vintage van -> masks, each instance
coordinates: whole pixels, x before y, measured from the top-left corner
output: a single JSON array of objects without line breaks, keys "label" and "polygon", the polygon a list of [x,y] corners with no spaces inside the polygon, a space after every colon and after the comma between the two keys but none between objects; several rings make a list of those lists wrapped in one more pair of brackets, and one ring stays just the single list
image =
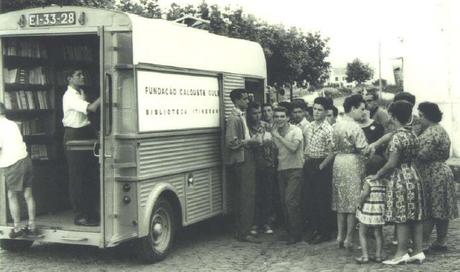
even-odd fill
[{"label": "vintage van", "polygon": [[[7,107],[7,117],[19,123],[34,164],[34,193],[37,204],[37,225],[41,233],[38,237],[8,238],[12,228],[4,181],[0,182],[0,242],[3,249],[25,249],[37,241],[96,246],[101,248],[112,247],[129,240],[135,241],[139,249],[139,256],[148,261],[155,261],[164,258],[170,249],[177,229],[227,212],[230,208],[223,158],[223,136],[225,117],[233,107],[228,95],[233,88],[246,88],[254,92],[255,99],[263,103],[266,75],[266,67],[263,49],[257,43],[210,34],[206,31],[159,19],[149,19],[122,12],[74,6],[53,6],[11,12],[0,15],[1,72],[0,97]],[[100,181],[100,226],[92,227],[74,225],[72,209],[69,204],[67,170],[64,153],[65,148],[75,152],[92,151],[97,158]],[[63,144],[62,107],[62,96],[67,87],[64,72],[75,67],[85,70],[85,90],[93,99],[100,96],[102,100],[100,112],[90,120],[100,136],[92,141],[74,141]]]}]

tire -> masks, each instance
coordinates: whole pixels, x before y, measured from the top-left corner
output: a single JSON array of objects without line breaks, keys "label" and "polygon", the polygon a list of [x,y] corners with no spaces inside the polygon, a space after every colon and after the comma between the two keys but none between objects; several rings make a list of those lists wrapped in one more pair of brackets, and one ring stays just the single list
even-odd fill
[{"label": "tire", "polygon": [[175,213],[171,204],[166,198],[161,198],[155,203],[149,223],[149,231],[147,236],[139,239],[138,244],[139,257],[143,262],[152,263],[163,260],[168,254],[172,247],[175,235],[176,223]]},{"label": "tire", "polygon": [[17,240],[1,239],[0,242],[0,247],[4,250],[13,251],[20,252],[18,251],[23,251],[28,249],[32,246],[33,242],[34,241],[26,240]]}]

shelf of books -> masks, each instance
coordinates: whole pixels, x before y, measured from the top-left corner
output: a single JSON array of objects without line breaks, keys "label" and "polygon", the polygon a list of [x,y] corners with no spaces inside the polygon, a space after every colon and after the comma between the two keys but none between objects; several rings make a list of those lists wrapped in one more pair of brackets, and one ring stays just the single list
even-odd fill
[{"label": "shelf of books", "polygon": [[98,57],[95,48],[73,39],[63,40],[56,38],[5,38],[3,42],[2,52],[3,56],[3,100],[5,104],[7,117],[15,121],[19,124],[31,158],[35,161],[48,161],[61,158],[64,154],[56,154],[61,150],[63,129],[61,123],[62,113],[57,111],[61,110],[62,96],[67,87],[66,72],[73,68],[81,68],[84,72],[85,80],[88,87],[97,86],[98,66]]},{"label": "shelf of books", "polygon": [[38,214],[63,209],[68,206],[67,187],[67,168],[63,141],[64,129],[62,122],[62,98],[67,88],[67,76],[71,70],[77,68],[83,70],[85,79],[85,85],[83,89],[90,99],[99,95],[99,38],[95,35],[76,35],[72,36],[12,37],[2,37],[0,69],[2,82],[0,82],[0,99],[4,102],[7,109],[6,114],[8,118],[18,123],[29,153],[34,165],[34,184],[39,185],[34,188]]}]

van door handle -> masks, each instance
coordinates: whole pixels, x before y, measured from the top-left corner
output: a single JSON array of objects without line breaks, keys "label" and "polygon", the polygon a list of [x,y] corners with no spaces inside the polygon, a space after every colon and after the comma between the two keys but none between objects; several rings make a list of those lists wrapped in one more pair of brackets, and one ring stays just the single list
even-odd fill
[{"label": "van door handle", "polygon": [[98,158],[100,157],[100,154],[95,151],[99,149],[98,147],[99,143],[97,142],[95,142],[93,146],[93,155]]},{"label": "van door handle", "polygon": [[[104,126],[105,132],[104,132],[106,136],[109,136],[112,132],[113,113],[112,112],[113,101],[112,76],[111,74],[106,72],[105,76],[107,80],[107,93],[105,98],[103,102],[107,104],[107,109],[103,109],[108,111],[107,112],[107,116],[108,115],[104,121]],[[103,92],[106,93],[106,91]]]}]

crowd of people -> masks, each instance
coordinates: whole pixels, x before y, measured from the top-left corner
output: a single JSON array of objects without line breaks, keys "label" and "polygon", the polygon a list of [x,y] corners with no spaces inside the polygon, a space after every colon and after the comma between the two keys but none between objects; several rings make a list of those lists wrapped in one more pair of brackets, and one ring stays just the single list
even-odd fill
[{"label": "crowd of people", "polygon": [[[413,114],[415,96],[407,92],[398,93],[386,110],[380,106],[378,91],[371,89],[362,94],[354,94],[344,99],[342,116],[331,98],[317,97],[310,108],[303,100],[261,105],[251,99],[248,90],[236,89],[229,94],[234,106],[226,121],[225,142],[225,153],[228,177],[234,187],[234,204],[236,219],[236,240],[259,243],[258,233],[274,234],[273,224],[280,222],[285,227],[287,235],[278,237],[289,245],[299,242],[303,239],[310,244],[318,244],[336,238],[338,249],[352,249],[354,233],[359,222],[359,241],[362,254],[354,260],[361,264],[373,261],[391,265],[412,262],[423,263],[427,252],[448,250],[446,245],[449,220],[458,217],[453,173],[446,163],[450,153],[450,138],[440,123],[443,115],[436,103],[422,102],[417,107],[418,115]],[[397,246],[393,257],[387,258],[383,250],[384,241],[383,226],[393,226],[393,243]],[[368,254],[368,237],[375,238],[375,255]],[[437,232],[436,241],[430,241],[434,226]]]}]

